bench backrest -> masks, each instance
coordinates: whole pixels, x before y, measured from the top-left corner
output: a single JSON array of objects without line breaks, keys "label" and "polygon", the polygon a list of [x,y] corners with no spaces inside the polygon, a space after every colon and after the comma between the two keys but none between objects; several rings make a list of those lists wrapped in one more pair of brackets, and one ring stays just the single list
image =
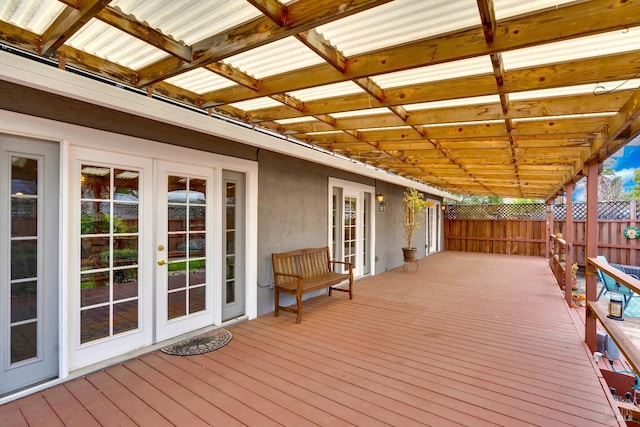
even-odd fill
[{"label": "bench backrest", "polygon": [[274,273],[294,274],[306,278],[311,277],[331,271],[331,266],[328,246],[319,248],[309,248],[296,250],[283,253],[276,253],[272,254],[272,260],[274,275],[274,283],[281,284],[296,280],[295,278],[291,278],[278,276]]}]

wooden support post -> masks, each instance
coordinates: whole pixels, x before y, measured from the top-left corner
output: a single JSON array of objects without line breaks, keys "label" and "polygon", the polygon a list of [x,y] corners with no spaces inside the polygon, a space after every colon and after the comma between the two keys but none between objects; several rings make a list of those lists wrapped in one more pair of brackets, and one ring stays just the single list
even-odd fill
[{"label": "wooden support post", "polygon": [[550,240],[553,233],[554,235],[554,212],[552,203],[547,202],[545,207],[547,212],[547,223],[545,241],[546,241],[545,248],[545,257],[551,261],[551,257],[550,253],[552,249]]},{"label": "wooden support post", "polygon": [[565,248],[565,275],[564,279],[565,287],[565,297],[567,304],[571,307],[573,301],[572,282],[572,265],[575,259],[574,252],[573,214],[572,203],[574,184],[575,183],[571,182],[565,185],[566,203],[565,236],[566,245]]},{"label": "wooden support post", "polygon": [[[586,258],[596,258],[598,254],[598,184],[599,162],[596,157],[586,164],[587,185],[586,194],[587,203],[586,224]],[[587,313],[585,325],[585,340],[587,345],[592,352],[596,352],[596,326],[597,318],[591,313],[591,309],[587,307]],[[596,277],[596,269],[589,263],[587,262],[585,276],[585,294],[587,301],[591,301],[595,304],[597,288]]]}]

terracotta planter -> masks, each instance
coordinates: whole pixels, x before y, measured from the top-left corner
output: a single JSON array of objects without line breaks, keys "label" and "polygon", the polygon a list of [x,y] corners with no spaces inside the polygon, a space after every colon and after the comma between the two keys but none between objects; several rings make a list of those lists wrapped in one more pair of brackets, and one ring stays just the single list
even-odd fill
[{"label": "terracotta planter", "polygon": [[416,259],[418,248],[402,248],[405,263],[407,261],[411,261]]}]

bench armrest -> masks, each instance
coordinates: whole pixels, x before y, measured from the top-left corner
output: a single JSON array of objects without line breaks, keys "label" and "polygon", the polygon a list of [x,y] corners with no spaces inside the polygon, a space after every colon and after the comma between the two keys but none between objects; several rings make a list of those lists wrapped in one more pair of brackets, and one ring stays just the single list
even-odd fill
[{"label": "bench armrest", "polygon": [[330,260],[331,263],[338,264],[348,265],[351,269],[353,265],[353,264],[349,262],[340,261],[336,260]]}]

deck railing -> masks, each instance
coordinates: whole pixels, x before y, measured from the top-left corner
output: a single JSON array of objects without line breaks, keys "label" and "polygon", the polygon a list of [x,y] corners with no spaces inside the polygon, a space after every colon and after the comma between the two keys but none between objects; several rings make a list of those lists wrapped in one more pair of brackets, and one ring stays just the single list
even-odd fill
[{"label": "deck railing", "polygon": [[[594,300],[587,301],[588,315],[596,318],[602,325],[635,372],[640,372],[640,352],[634,344],[619,327],[617,321],[608,317],[608,313]],[[587,274],[595,275],[596,268],[600,270],[613,278],[622,285],[626,286],[635,292],[640,294],[640,281],[607,263],[596,258],[587,258]]]},{"label": "deck railing", "polygon": [[561,234],[552,234],[550,237],[550,242],[549,265],[560,288],[565,290],[566,264],[567,245],[566,240],[563,239]]}]

